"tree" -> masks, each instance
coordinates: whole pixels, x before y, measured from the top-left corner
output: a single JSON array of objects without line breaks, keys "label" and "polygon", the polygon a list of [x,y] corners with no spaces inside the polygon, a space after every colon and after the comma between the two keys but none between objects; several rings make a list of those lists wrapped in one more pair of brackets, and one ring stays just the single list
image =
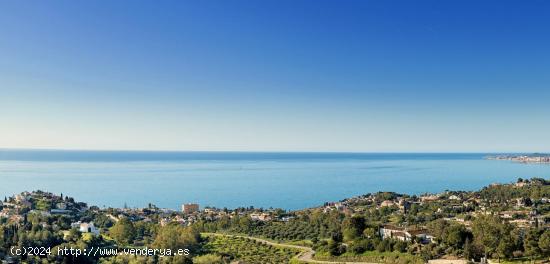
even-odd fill
[{"label": "tree", "polygon": [[464,248],[463,255],[464,253],[464,258],[469,261],[475,258],[475,250],[472,243],[471,243],[469,238],[466,238],[466,240],[464,244]]},{"label": "tree", "polygon": [[501,226],[502,224],[499,218],[495,216],[489,215],[482,215],[477,217],[473,223],[472,230],[475,244],[479,246],[482,250],[486,258],[496,251],[499,244]]},{"label": "tree", "polygon": [[67,241],[70,241],[75,242],[79,240],[81,236],[81,235],[80,231],[75,228],[71,228],[67,236]]},{"label": "tree", "polygon": [[434,235],[436,238],[441,239],[445,236],[445,229],[446,231],[450,223],[442,219],[439,219],[428,223],[427,227],[430,233]]},{"label": "tree", "polygon": [[381,252],[392,251],[392,245],[390,240],[388,239],[384,239],[377,244],[376,249],[377,251]]},{"label": "tree", "polygon": [[398,252],[402,253],[406,252],[407,248],[407,243],[403,241],[397,241],[394,246],[394,250],[398,251]]},{"label": "tree", "polygon": [[550,255],[550,230],[545,230],[543,234],[540,236],[538,244],[541,251],[543,255],[548,256]]},{"label": "tree", "polygon": [[498,256],[498,262],[500,262],[500,258],[511,258],[514,250],[514,243],[513,239],[509,236],[504,235],[506,236],[501,237],[496,251]]},{"label": "tree", "polygon": [[363,229],[363,236],[367,238],[374,238],[377,234],[377,232],[375,228],[370,227]]},{"label": "tree", "polygon": [[336,232],[332,232],[331,235],[331,239],[334,241],[339,243],[342,242],[343,238],[343,236],[341,232],[337,231]]},{"label": "tree", "polygon": [[531,228],[525,237],[524,242],[524,247],[526,256],[530,257],[532,261],[535,257],[536,257],[541,254],[541,248],[539,248],[539,241],[540,231]]},{"label": "tree", "polygon": [[124,245],[128,245],[132,243],[133,243],[135,236],[135,228],[133,223],[127,218],[121,218],[109,231],[110,235],[114,238],[117,243]]},{"label": "tree", "polygon": [[334,256],[338,256],[342,254],[341,250],[340,252],[340,247],[341,243],[333,240],[331,239],[328,244],[328,247],[330,255]]},{"label": "tree", "polygon": [[345,219],[343,225],[343,235],[346,241],[353,240],[360,237],[362,235],[363,231],[366,227],[365,222],[365,218],[361,216],[353,216]]},{"label": "tree", "polygon": [[462,248],[463,245],[469,234],[465,226],[457,224],[453,224],[449,226],[445,232],[443,239],[446,244],[456,249]]},{"label": "tree", "polygon": [[175,224],[170,224],[160,228],[157,233],[154,241],[152,245],[154,248],[165,249],[170,249],[174,251],[181,249],[188,249],[191,251],[197,250],[200,240],[200,233],[193,228],[189,227],[185,227]]},{"label": "tree", "polygon": [[362,239],[362,240],[353,241],[349,246],[349,250],[347,251],[350,251],[356,254],[360,254],[365,252],[367,249],[367,240]]},{"label": "tree", "polygon": [[496,252],[498,256],[500,263],[500,258],[505,258],[509,259],[509,258],[513,257],[513,252],[516,248],[517,242],[514,236],[514,228],[510,223],[504,222],[498,227],[500,228],[499,235],[499,243],[497,247]]}]

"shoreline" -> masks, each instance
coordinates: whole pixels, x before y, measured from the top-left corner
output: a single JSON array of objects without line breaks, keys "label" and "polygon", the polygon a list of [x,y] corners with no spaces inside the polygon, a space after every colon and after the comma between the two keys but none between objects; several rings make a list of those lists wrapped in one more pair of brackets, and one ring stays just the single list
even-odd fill
[{"label": "shoreline", "polygon": [[550,154],[533,154],[529,155],[500,155],[488,156],[484,157],[484,159],[489,160],[502,160],[511,161],[519,163],[530,164],[550,164]]}]

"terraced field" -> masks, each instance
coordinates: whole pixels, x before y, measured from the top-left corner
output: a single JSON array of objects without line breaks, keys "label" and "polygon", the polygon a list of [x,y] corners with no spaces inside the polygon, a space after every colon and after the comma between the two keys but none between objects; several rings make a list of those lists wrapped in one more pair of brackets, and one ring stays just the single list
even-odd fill
[{"label": "terraced field", "polygon": [[204,247],[207,252],[229,258],[232,260],[237,260],[252,264],[255,263],[271,263],[276,264],[285,263],[289,263],[291,259],[300,253],[300,250],[286,247],[275,246],[259,241],[248,238],[233,236],[208,236],[208,241]]}]

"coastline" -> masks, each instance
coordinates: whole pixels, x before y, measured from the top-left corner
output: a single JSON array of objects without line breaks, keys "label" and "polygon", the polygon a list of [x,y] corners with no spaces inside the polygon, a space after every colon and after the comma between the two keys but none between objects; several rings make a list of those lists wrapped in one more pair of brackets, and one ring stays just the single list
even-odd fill
[{"label": "coastline", "polygon": [[550,164],[550,154],[532,154],[528,155],[502,155],[486,156],[485,159],[490,160],[506,160],[520,163],[533,164]]},{"label": "coastline", "polygon": [[[307,154],[284,156],[276,159],[250,154],[239,159],[206,155],[203,160],[151,161],[130,162],[122,161],[99,162],[75,161],[0,161],[0,180],[4,179],[0,189],[0,193],[9,194],[22,191],[43,189],[58,193],[63,192],[100,206],[122,207],[125,202],[131,207],[142,207],[151,202],[165,208],[178,209],[181,203],[198,203],[204,206],[235,208],[241,206],[274,207],[292,210],[313,207],[328,201],[337,201],[349,197],[382,190],[409,194],[437,193],[446,190],[476,190],[491,183],[514,181],[519,174],[528,177],[550,177],[550,166],[524,166],[514,162],[494,162],[483,159],[484,154],[417,154],[399,153],[395,154],[371,154],[347,156],[343,154],[320,158]],[[98,193],[91,190],[103,190]]]},{"label": "coastline", "polygon": [[[262,250],[271,250],[267,257],[281,254],[277,257],[315,263],[383,263],[386,256],[420,263],[427,249],[434,253],[427,260],[455,257],[463,259],[469,239],[479,236],[479,226],[496,225],[501,230],[500,236],[507,235],[511,240],[520,230],[545,230],[550,228],[550,206],[550,181],[543,178],[519,179],[515,182],[492,184],[475,191],[451,190],[434,194],[426,194],[419,196],[388,192],[369,193],[314,207],[291,211],[245,207],[233,209],[208,207],[204,208],[191,204],[184,204],[181,211],[160,208],[152,204],[142,208],[102,208],[75,200],[74,198],[42,191],[25,192],[6,198],[0,203],[2,223],[9,225],[26,225],[28,219],[43,219],[41,225],[70,242],[73,236],[108,238],[105,245],[128,245],[126,235],[119,232],[129,227],[117,229],[118,225],[142,226],[147,225],[169,233],[149,234],[147,239],[132,241],[138,245],[160,246],[150,241],[165,241],[160,237],[176,232],[183,232],[196,237],[192,251],[197,257],[206,253],[223,255],[237,242],[250,257],[255,255],[254,251],[260,242]],[[47,224],[61,219],[69,220],[66,224],[51,226]],[[214,238],[199,239],[201,234],[219,233]],[[276,248],[296,249],[303,252],[297,253]],[[325,228],[332,224],[339,234]],[[434,247],[448,247],[455,250],[439,250]],[[71,234],[71,229],[79,229],[81,233]],[[243,256],[239,252],[232,256],[236,259]],[[479,253],[469,253],[478,258],[483,255]],[[505,258],[512,258],[511,254],[504,254]],[[444,233],[455,232],[453,236]],[[361,243],[366,246],[357,247]]]}]

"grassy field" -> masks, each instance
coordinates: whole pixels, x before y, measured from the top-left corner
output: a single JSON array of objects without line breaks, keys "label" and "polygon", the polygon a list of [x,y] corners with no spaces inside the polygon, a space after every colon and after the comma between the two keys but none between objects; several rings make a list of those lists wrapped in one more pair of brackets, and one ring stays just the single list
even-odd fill
[{"label": "grassy field", "polygon": [[208,254],[215,254],[233,260],[239,260],[248,263],[289,263],[291,259],[299,253],[299,251],[294,249],[280,247],[268,245],[260,242],[245,238],[224,236],[209,236],[204,248]]}]

